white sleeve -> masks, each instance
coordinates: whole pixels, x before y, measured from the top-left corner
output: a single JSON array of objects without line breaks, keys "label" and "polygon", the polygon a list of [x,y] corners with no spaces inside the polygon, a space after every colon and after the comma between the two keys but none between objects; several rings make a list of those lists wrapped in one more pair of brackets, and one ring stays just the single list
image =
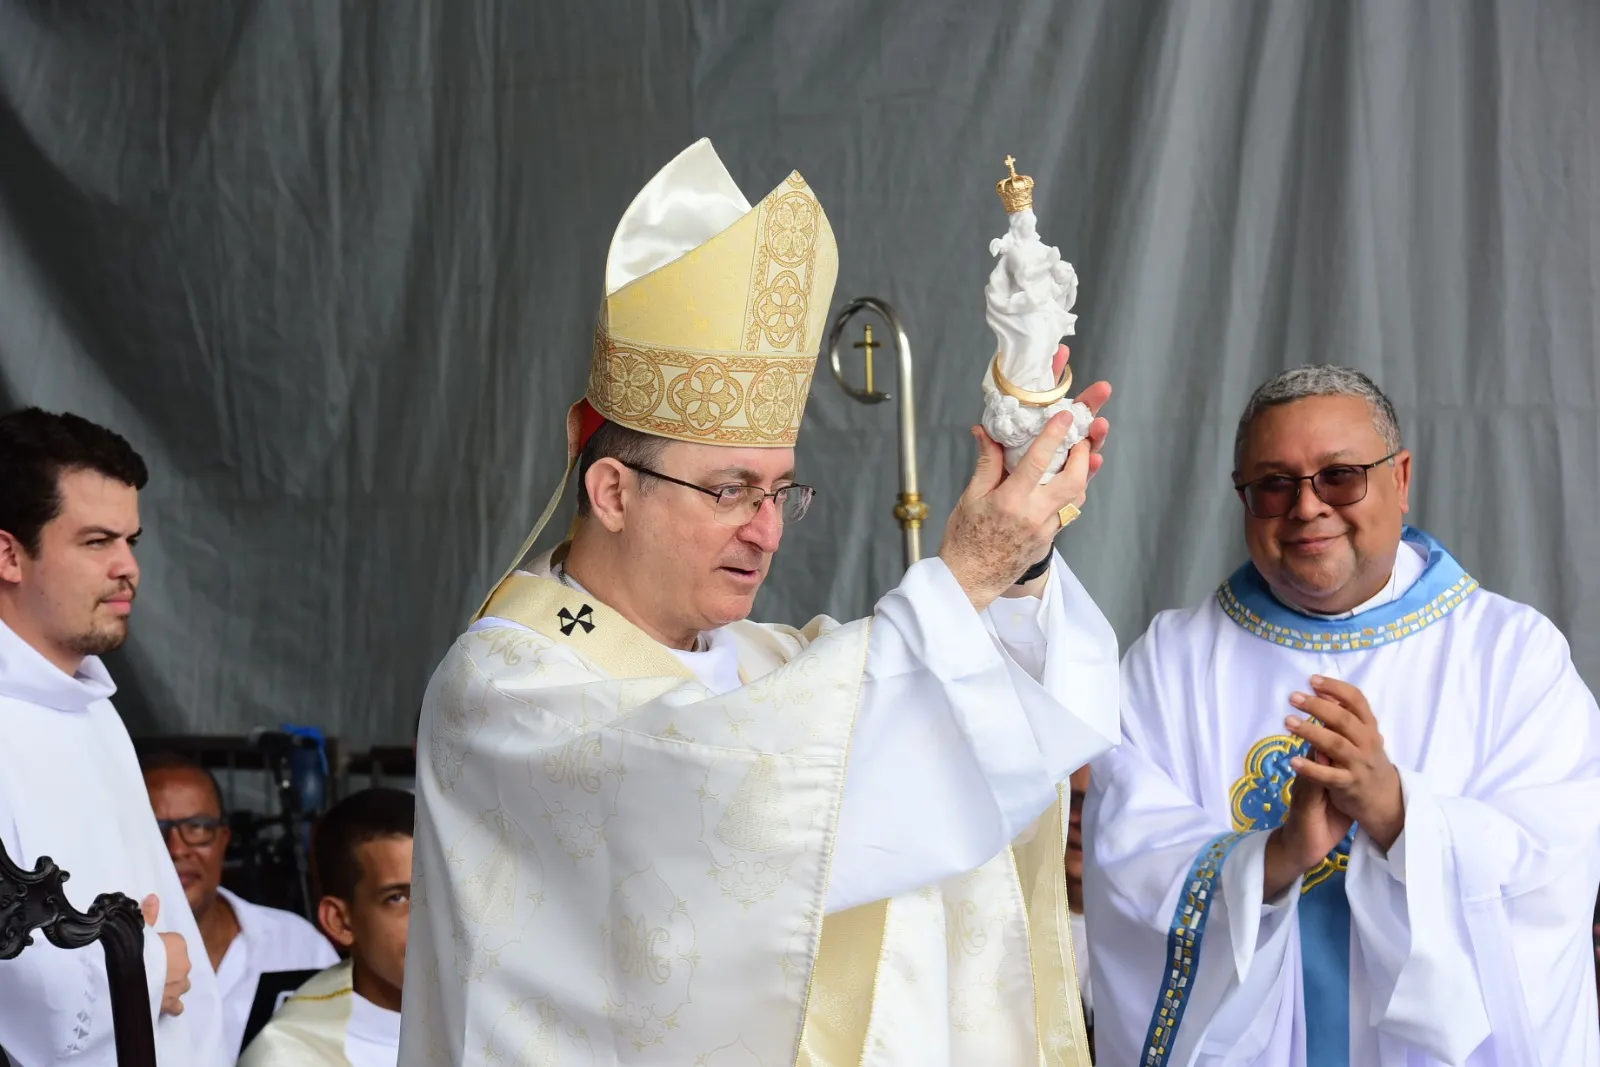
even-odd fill
[{"label": "white sleeve", "polygon": [[1481,683],[1489,721],[1501,729],[1483,739],[1485,756],[1465,795],[1448,795],[1419,770],[1402,769],[1406,828],[1385,856],[1363,832],[1355,838],[1346,885],[1355,937],[1371,992],[1371,1027],[1446,1062],[1459,1062],[1488,1040],[1487,1062],[1516,1067],[1590,1062],[1593,1053],[1594,983],[1589,933],[1600,865],[1600,711],[1570,662],[1565,640],[1543,619],[1520,647],[1501,649],[1502,662],[1515,663],[1496,694],[1492,671]]},{"label": "white sleeve", "polygon": [[[1169,778],[1126,739],[1121,747],[1094,762],[1083,816],[1086,847],[1084,882],[1085,908],[1097,997],[1096,1042],[1104,1062],[1136,1062],[1159,1004],[1181,1004],[1182,1016],[1165,1021],[1168,1030],[1182,1020],[1178,1048],[1167,1062],[1187,1062],[1187,1052],[1215,1039],[1236,1046],[1273,1029],[1259,1024],[1278,1015],[1284,984],[1276,979],[1292,961],[1299,881],[1270,901],[1263,900],[1265,833],[1237,834],[1184,797]],[[1180,968],[1182,989],[1166,988]]]},{"label": "white sleeve", "polygon": [[[12,959],[0,961],[0,1048],[19,1064],[53,1064],[72,1054],[86,1062],[110,1062],[114,1045],[103,950],[96,944],[80,950],[59,950],[35,930],[31,943]],[[0,840],[13,862],[23,855],[14,822],[6,809],[7,797],[0,791]]]},{"label": "white sleeve", "polygon": [[1054,557],[1045,598],[1002,600],[980,617],[944,563],[936,558],[917,563],[875,609],[859,710],[849,757],[827,900],[830,913],[907,892],[974,869],[1004,850],[1057,796],[1057,783],[1117,741],[1119,725],[1116,637],[1108,622],[1059,557]]},{"label": "white sleeve", "polygon": [[1166,1063],[1185,1063],[1196,1048],[1220,1043],[1241,1050],[1235,1063],[1255,1062],[1248,1050],[1265,1055],[1264,1045],[1279,1030],[1273,1022],[1291,1007],[1295,985],[1280,978],[1296,968],[1298,881],[1279,897],[1263,901],[1265,833],[1236,834],[1225,814],[1206,810],[1179,781],[1171,765],[1192,751],[1195,743],[1182,727],[1194,719],[1181,680],[1182,664],[1162,664],[1156,651],[1158,622],[1129,652],[1123,671],[1123,743],[1094,762],[1083,814],[1085,849],[1084,900],[1096,994],[1096,1048],[1101,1063],[1139,1063],[1149,1039],[1170,1040],[1174,1027],[1178,1035]]}]

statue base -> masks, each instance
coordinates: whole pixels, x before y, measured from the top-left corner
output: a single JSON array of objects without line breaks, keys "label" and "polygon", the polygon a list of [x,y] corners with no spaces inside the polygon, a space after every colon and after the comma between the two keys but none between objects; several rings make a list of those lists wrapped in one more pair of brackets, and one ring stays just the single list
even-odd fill
[{"label": "statue base", "polygon": [[986,389],[982,423],[989,436],[1004,447],[1006,471],[1011,472],[1033,444],[1050,418],[1060,412],[1071,412],[1073,425],[1062,445],[1058,449],[1040,483],[1048,482],[1065,464],[1068,452],[1073,446],[1085,439],[1094,416],[1087,406],[1065,398],[1045,408],[1022,405],[1018,400],[995,389]]}]

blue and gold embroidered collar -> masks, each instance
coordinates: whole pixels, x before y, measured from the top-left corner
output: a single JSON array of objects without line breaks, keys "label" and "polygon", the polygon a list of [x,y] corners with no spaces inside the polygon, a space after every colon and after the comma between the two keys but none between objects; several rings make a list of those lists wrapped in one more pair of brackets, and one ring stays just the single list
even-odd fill
[{"label": "blue and gold embroidered collar", "polygon": [[1303,651],[1344,652],[1369,649],[1410,636],[1448,615],[1479,586],[1439,542],[1423,531],[1406,526],[1401,541],[1423,548],[1428,556],[1423,573],[1399,599],[1342,620],[1320,619],[1297,612],[1278,601],[1252,563],[1243,564],[1217,591],[1220,608],[1245,630],[1273,643]]}]

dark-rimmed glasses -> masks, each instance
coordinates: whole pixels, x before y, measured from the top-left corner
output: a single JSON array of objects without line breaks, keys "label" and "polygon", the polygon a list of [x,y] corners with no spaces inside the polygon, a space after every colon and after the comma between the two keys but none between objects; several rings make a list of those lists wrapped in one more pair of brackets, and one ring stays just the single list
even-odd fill
[{"label": "dark-rimmed glasses", "polygon": [[186,844],[192,847],[203,847],[214,842],[220,829],[224,824],[223,820],[202,815],[176,820],[156,820],[163,841],[167,841],[174,828],[178,831],[180,839]]},{"label": "dark-rimmed glasses", "polygon": [[773,500],[780,521],[785,524],[799,521],[806,515],[815,493],[814,486],[791,484],[768,491],[756,486],[741,484],[729,484],[707,487],[666,475],[651,469],[631,464],[625,464],[630,470],[702,493],[711,499],[714,513],[719,522],[731,526],[744,526],[755,518],[765,500]]},{"label": "dark-rimmed glasses", "polygon": [[1363,500],[1368,490],[1368,471],[1393,459],[1398,451],[1371,463],[1330,465],[1308,476],[1272,474],[1244,483],[1237,483],[1234,487],[1242,496],[1252,516],[1264,519],[1280,517],[1289,513],[1297,504],[1303,483],[1310,483],[1313,491],[1322,502],[1333,507],[1350,506]]}]

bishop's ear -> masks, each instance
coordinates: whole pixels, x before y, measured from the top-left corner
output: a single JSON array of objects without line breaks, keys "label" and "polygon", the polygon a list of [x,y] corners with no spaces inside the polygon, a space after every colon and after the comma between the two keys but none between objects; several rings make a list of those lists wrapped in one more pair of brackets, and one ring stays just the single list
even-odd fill
[{"label": "bishop's ear", "polygon": [[348,903],[337,897],[325,896],[319,901],[317,915],[319,924],[326,936],[342,949],[349,950],[353,945],[355,938]]},{"label": "bishop's ear", "polygon": [[612,533],[618,532],[623,528],[625,489],[632,474],[618,459],[605,457],[594,461],[585,474],[585,485],[593,517]]}]

